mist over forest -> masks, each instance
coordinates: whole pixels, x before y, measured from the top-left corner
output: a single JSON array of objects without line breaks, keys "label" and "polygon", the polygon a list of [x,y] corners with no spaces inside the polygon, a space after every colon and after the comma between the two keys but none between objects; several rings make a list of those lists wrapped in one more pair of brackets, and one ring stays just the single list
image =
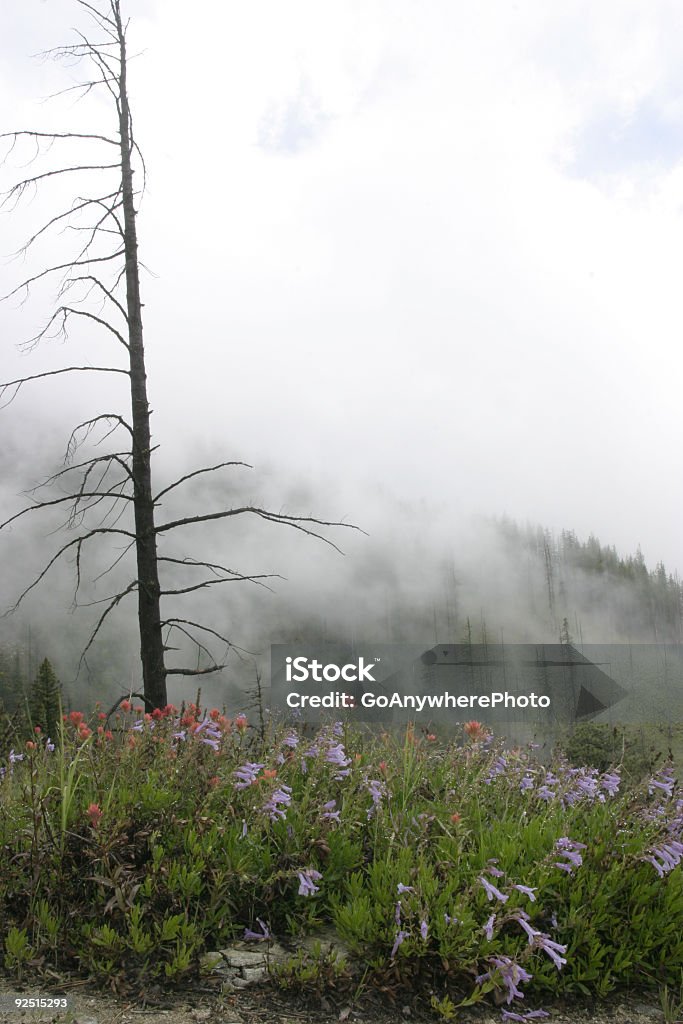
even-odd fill
[{"label": "mist over forest", "polygon": [[[204,700],[235,712],[248,708],[256,671],[268,685],[270,643],[457,643],[535,643],[568,641],[576,645],[620,643],[680,644],[683,627],[683,588],[677,573],[669,573],[663,563],[648,567],[640,551],[626,555],[592,536],[581,540],[570,529],[559,533],[504,518],[475,518],[453,524],[446,511],[422,506],[395,506],[387,516],[378,505],[372,510],[370,536],[353,532],[334,537],[346,549],[343,555],[311,537],[290,537],[285,527],[248,523],[220,532],[205,528],[194,550],[247,571],[277,573],[280,578],[238,583],[206,594],[191,595],[186,617],[207,622],[234,642],[227,666],[218,676],[170,682],[169,698],[176,703],[193,699],[200,684]],[[73,608],[74,567],[64,565],[30,595],[23,606],[0,622],[0,697],[10,709],[28,689],[42,658],[49,657],[73,706],[112,702],[139,686],[134,603],[119,606],[79,667],[79,657],[97,618],[98,606]],[[27,566],[44,562],[50,539],[18,525],[13,557],[5,563],[4,592],[18,594],[28,582]],[[95,586],[85,577],[78,603],[94,602],[117,584],[116,570]],[[185,642],[175,656],[186,664],[206,665],[209,661]],[[299,503],[315,500],[300,488],[289,495]],[[216,657],[225,653],[218,641],[208,645]],[[100,552],[94,564],[105,570],[107,561]],[[216,497],[209,488],[203,498],[208,504]]]}]

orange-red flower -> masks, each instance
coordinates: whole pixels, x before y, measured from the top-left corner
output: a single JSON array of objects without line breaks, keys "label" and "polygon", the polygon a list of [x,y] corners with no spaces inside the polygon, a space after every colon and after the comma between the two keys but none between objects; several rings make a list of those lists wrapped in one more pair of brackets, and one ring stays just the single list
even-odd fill
[{"label": "orange-red flower", "polygon": [[465,732],[473,742],[479,741],[484,739],[489,735],[483,724],[475,720],[473,720],[465,723],[463,727]]},{"label": "orange-red flower", "polygon": [[131,711],[132,705],[130,700],[126,699],[120,702],[119,706],[123,712],[127,713]]},{"label": "orange-red flower", "polygon": [[93,828],[96,828],[103,813],[99,806],[92,802],[87,809],[87,813],[90,823]]}]

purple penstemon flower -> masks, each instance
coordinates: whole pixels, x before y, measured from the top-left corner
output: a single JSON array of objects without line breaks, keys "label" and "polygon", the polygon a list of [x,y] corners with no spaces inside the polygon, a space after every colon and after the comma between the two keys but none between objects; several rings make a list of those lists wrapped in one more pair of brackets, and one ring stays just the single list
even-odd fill
[{"label": "purple penstemon flower", "polygon": [[651,778],[648,787],[648,791],[649,795],[653,795],[656,790],[664,792],[667,798],[671,798],[673,794],[673,788],[675,783],[675,779],[670,768],[663,768],[655,777]]},{"label": "purple penstemon flower", "polygon": [[483,929],[485,935],[488,941],[491,941],[493,937],[494,927],[496,919],[496,915],[492,913],[489,917]]},{"label": "purple penstemon flower", "polygon": [[299,743],[299,738],[297,734],[292,731],[285,736],[282,742],[284,745],[292,749],[296,748]]},{"label": "purple penstemon flower", "polygon": [[48,737],[46,743],[46,750],[51,753],[54,752],[55,748],[55,744],[52,742],[50,737]]},{"label": "purple penstemon flower", "polygon": [[486,980],[493,980],[497,973],[507,989],[506,1001],[509,1005],[515,998],[523,999],[525,994],[518,989],[517,985],[530,981],[533,976],[518,964],[505,955],[500,957],[491,957],[488,962],[492,965],[492,969],[476,978],[476,983],[480,984]]},{"label": "purple penstemon flower", "polygon": [[244,932],[243,939],[245,941],[265,941],[270,940],[271,936],[269,929],[263,921],[259,918],[256,918],[257,922],[261,928],[261,932],[257,932],[247,928]]},{"label": "purple penstemon flower", "polygon": [[513,884],[513,888],[517,890],[525,895],[529,898],[532,903],[536,901],[535,891],[536,892],[538,887],[529,887],[525,885],[519,884]]},{"label": "purple penstemon flower", "polygon": [[556,798],[556,792],[552,790],[545,784],[538,788],[537,795],[539,798],[548,802]]},{"label": "purple penstemon flower", "polygon": [[487,898],[489,901],[495,898],[504,903],[509,899],[509,896],[502,893],[490,882],[482,876],[479,876],[479,880],[486,892]]},{"label": "purple penstemon flower", "polygon": [[9,761],[11,765],[17,762],[23,761],[24,757],[23,753],[15,754],[14,749],[11,749],[9,755]]},{"label": "purple penstemon flower", "polygon": [[[683,857],[683,843],[673,840],[653,849],[654,856],[650,855],[642,859],[652,864],[657,871],[659,877],[663,877],[668,872],[672,870],[680,864]],[[655,856],[659,858],[659,860],[655,860]]]},{"label": "purple penstemon flower", "polygon": [[341,768],[345,768],[351,764],[351,759],[346,756],[343,744],[339,743],[329,746],[325,754],[325,761]]},{"label": "purple penstemon flower", "polygon": [[484,870],[494,877],[499,878],[503,878],[505,873],[496,866],[498,862],[497,858],[488,859],[487,866]]},{"label": "purple penstemon flower", "polygon": [[615,773],[603,773],[600,780],[600,783],[604,790],[611,796],[617,795],[621,780],[620,776]]},{"label": "purple penstemon flower", "polygon": [[237,780],[234,784],[234,788],[238,790],[246,789],[254,783],[258,774],[265,765],[261,763],[248,762],[233,771],[233,777]]},{"label": "purple penstemon flower", "polygon": [[340,822],[340,809],[336,809],[336,801],[334,798],[323,805],[323,812],[321,816],[322,820],[326,820]]},{"label": "purple penstemon flower", "polygon": [[571,874],[574,867],[580,867],[584,861],[581,855],[578,851],[586,849],[586,845],[566,837],[562,837],[556,841],[555,846],[561,856],[566,858],[567,863],[555,862],[555,866]]},{"label": "purple penstemon flower", "polygon": [[314,894],[319,891],[319,887],[313,883],[322,879],[322,875],[314,869],[305,869],[302,871],[298,872],[299,885],[298,894],[302,896],[309,896]]},{"label": "purple penstemon flower", "polygon": [[400,928],[402,918],[401,917],[401,909],[402,905],[400,899],[395,906],[395,921],[396,925]]},{"label": "purple penstemon flower", "polygon": [[400,930],[399,931],[396,936],[396,938],[390,954],[390,959],[394,959],[399,947],[410,934],[408,931]]},{"label": "purple penstemon flower", "polygon": [[553,961],[558,971],[567,963],[567,959],[558,954],[567,952],[567,946],[556,942],[544,933],[540,933],[535,938],[535,944],[538,948],[543,950]]},{"label": "purple penstemon flower", "polygon": [[483,782],[486,784],[490,784],[494,778],[504,773],[507,767],[507,761],[505,757],[500,754],[495,760]]},{"label": "purple penstemon flower", "polygon": [[414,893],[415,890],[413,886],[407,886],[402,883],[398,883],[397,888],[397,893],[400,895],[404,893]]},{"label": "purple penstemon flower", "polygon": [[529,923],[529,916],[519,910],[513,918],[525,931],[527,933],[529,944],[533,945],[535,938],[543,933],[535,929]]},{"label": "purple penstemon flower", "polygon": [[525,775],[521,780],[519,788],[522,793],[534,788],[534,780],[530,775]]},{"label": "purple penstemon flower", "polygon": [[366,813],[369,820],[377,810],[386,792],[386,788],[384,784],[381,780],[368,780],[366,777],[365,782],[366,787],[372,798],[373,803]]},{"label": "purple penstemon flower", "polygon": [[271,821],[281,820],[286,818],[286,812],[283,808],[288,807],[291,802],[291,787],[281,783],[272,793],[262,808],[269,816]]},{"label": "purple penstemon flower", "polygon": [[428,937],[428,926],[427,921],[423,919],[420,924],[420,934],[423,941],[426,941]]}]

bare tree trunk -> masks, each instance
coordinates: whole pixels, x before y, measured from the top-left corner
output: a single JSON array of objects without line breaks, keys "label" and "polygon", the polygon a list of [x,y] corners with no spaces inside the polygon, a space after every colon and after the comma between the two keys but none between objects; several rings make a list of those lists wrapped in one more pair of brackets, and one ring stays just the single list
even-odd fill
[{"label": "bare tree trunk", "polygon": [[124,243],[133,438],[132,443],[132,467],[138,586],[138,612],[144,694],[154,708],[167,704],[166,673],[160,611],[160,588],[154,511],[155,505],[151,481],[151,453],[150,414],[147,391],[140,292],[138,250],[131,155],[133,145],[127,87],[127,60],[124,28],[122,24],[119,2],[112,4],[119,39],[120,57],[119,99],[118,104],[121,157],[121,179],[124,227]]},{"label": "bare tree trunk", "polygon": [[[127,350],[128,366],[67,366],[0,383],[0,402],[10,403],[24,384],[72,373],[110,373],[130,376],[131,418],[105,411],[75,426],[69,438],[63,467],[34,488],[32,494],[58,483],[66,492],[55,498],[32,499],[28,505],[0,524],[0,531],[40,510],[68,509],[66,524],[76,535],[62,544],[17,598],[15,609],[62,558],[75,555],[75,606],[81,584],[83,554],[92,542],[115,539],[126,546],[99,577],[106,575],[134,547],[136,554],[136,576],[98,604],[104,605],[81,655],[80,666],[111,613],[131,594],[138,591],[138,619],[144,698],[148,710],[166,705],[168,676],[198,676],[223,671],[233,643],[226,634],[190,617],[161,616],[161,602],[226,583],[247,582],[266,587],[265,580],[280,578],[274,573],[244,573],[206,558],[158,555],[157,536],[203,524],[248,515],[265,522],[281,524],[340,550],[323,532],[330,527],[358,529],[351,524],[274,512],[256,505],[224,506],[157,522],[154,515],[162,497],[198,477],[249,465],[238,461],[223,461],[188,471],[156,493],[152,490],[150,423],[142,323],[135,205],[144,189],[134,187],[134,163],[144,165],[134,134],[128,96],[126,34],[120,0],[75,0],[94,20],[105,39],[93,44],[79,31],[77,43],[47,51],[47,56],[72,62],[87,58],[95,69],[95,78],[70,87],[87,93],[94,87],[105,86],[116,105],[118,134],[18,131],[0,134],[0,141],[8,142],[8,155],[23,140],[35,146],[34,160],[48,152],[53,144],[68,141],[95,144],[116,157],[86,164],[80,162],[24,176],[0,197],[0,208],[13,206],[23,196],[56,177],[95,172],[115,179],[98,194],[74,197],[73,203],[50,217],[23,245],[19,254],[24,255],[49,232],[65,227],[75,215],[91,222],[72,226],[87,232],[85,244],[68,261],[51,264],[25,278],[0,299],[28,295],[33,285],[52,275],[61,277],[57,307],[45,326],[27,343],[31,348],[47,337],[68,337],[68,323],[82,318],[95,329],[105,331]],[[167,667],[168,637],[172,632],[208,658],[207,667]],[[103,452],[76,463],[75,454],[93,430],[103,430],[103,440],[126,433],[126,449]],[[186,583],[163,585],[163,569],[190,575]],[[104,314],[83,308],[92,292],[103,302]],[[134,526],[128,518],[108,524],[106,516],[132,508]],[[217,659],[206,644],[217,641],[225,647],[222,659]],[[94,525],[88,515],[102,513]],[[126,297],[119,298],[125,278]]]}]

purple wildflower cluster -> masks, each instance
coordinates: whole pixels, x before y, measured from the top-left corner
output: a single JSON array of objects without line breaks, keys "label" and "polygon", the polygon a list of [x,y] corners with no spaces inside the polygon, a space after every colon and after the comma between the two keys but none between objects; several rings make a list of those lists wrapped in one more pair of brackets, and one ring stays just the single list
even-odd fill
[{"label": "purple wildflower cluster", "polygon": [[571,807],[583,801],[589,803],[597,802],[604,803],[608,797],[618,796],[621,778],[616,771],[600,773],[594,768],[573,768],[565,765],[559,776],[548,769],[537,786],[531,769],[526,769],[519,785],[521,792],[536,796],[537,799],[547,803],[559,798],[564,807]]},{"label": "purple wildflower cluster", "polygon": [[242,790],[247,788],[254,784],[259,773],[264,767],[263,763],[247,762],[232,772],[233,776],[236,780],[233,787],[237,790]]},{"label": "purple wildflower cluster", "polygon": [[305,869],[297,873],[299,882],[298,894],[302,896],[309,896],[313,895],[319,891],[319,887],[314,883],[322,879],[322,874],[313,869]]},{"label": "purple wildflower cluster", "polygon": [[673,774],[673,770],[671,766],[667,765],[658,772],[650,781],[648,787],[648,792],[650,796],[657,792],[663,792],[666,798],[670,799],[673,795],[673,791],[676,779]]},{"label": "purple wildflower cluster", "polygon": [[517,985],[529,982],[533,976],[508,956],[489,957],[487,961],[490,966],[490,970],[476,977],[476,983],[480,985],[485,981],[502,982],[506,990],[506,1001],[509,1005],[515,998],[524,999],[524,994]]},{"label": "purple wildflower cluster", "polygon": [[487,774],[484,780],[485,784],[491,784],[494,778],[505,773],[508,766],[507,758],[501,754],[496,757]]},{"label": "purple wildflower cluster", "polygon": [[367,817],[369,821],[377,812],[381,804],[382,800],[387,794],[387,789],[386,785],[383,781],[375,779],[368,779],[367,776],[364,780],[364,785],[372,799],[372,804],[367,812]]},{"label": "purple wildflower cluster", "polygon": [[244,930],[243,941],[267,941],[271,939],[271,934],[268,928],[261,918],[256,918],[257,922],[262,930],[259,933],[248,928]]},{"label": "purple wildflower cluster", "polygon": [[339,824],[341,811],[340,809],[336,809],[337,802],[335,798],[322,805],[323,812],[321,816],[321,820],[333,821]]},{"label": "purple wildflower cluster", "polygon": [[680,864],[683,859],[683,843],[675,839],[654,848],[651,855],[646,856],[642,859],[653,865],[660,877],[671,871]]},{"label": "purple wildflower cluster", "polygon": [[262,810],[269,816],[271,821],[275,821],[286,819],[286,809],[291,802],[291,796],[292,790],[290,786],[281,783],[272,793],[264,805]]},{"label": "purple wildflower cluster", "polygon": [[582,856],[579,851],[586,849],[586,845],[566,837],[562,837],[556,841],[555,848],[558,852],[560,856],[565,858],[565,861],[555,861],[554,866],[572,875],[575,868],[581,866],[583,862]]}]

